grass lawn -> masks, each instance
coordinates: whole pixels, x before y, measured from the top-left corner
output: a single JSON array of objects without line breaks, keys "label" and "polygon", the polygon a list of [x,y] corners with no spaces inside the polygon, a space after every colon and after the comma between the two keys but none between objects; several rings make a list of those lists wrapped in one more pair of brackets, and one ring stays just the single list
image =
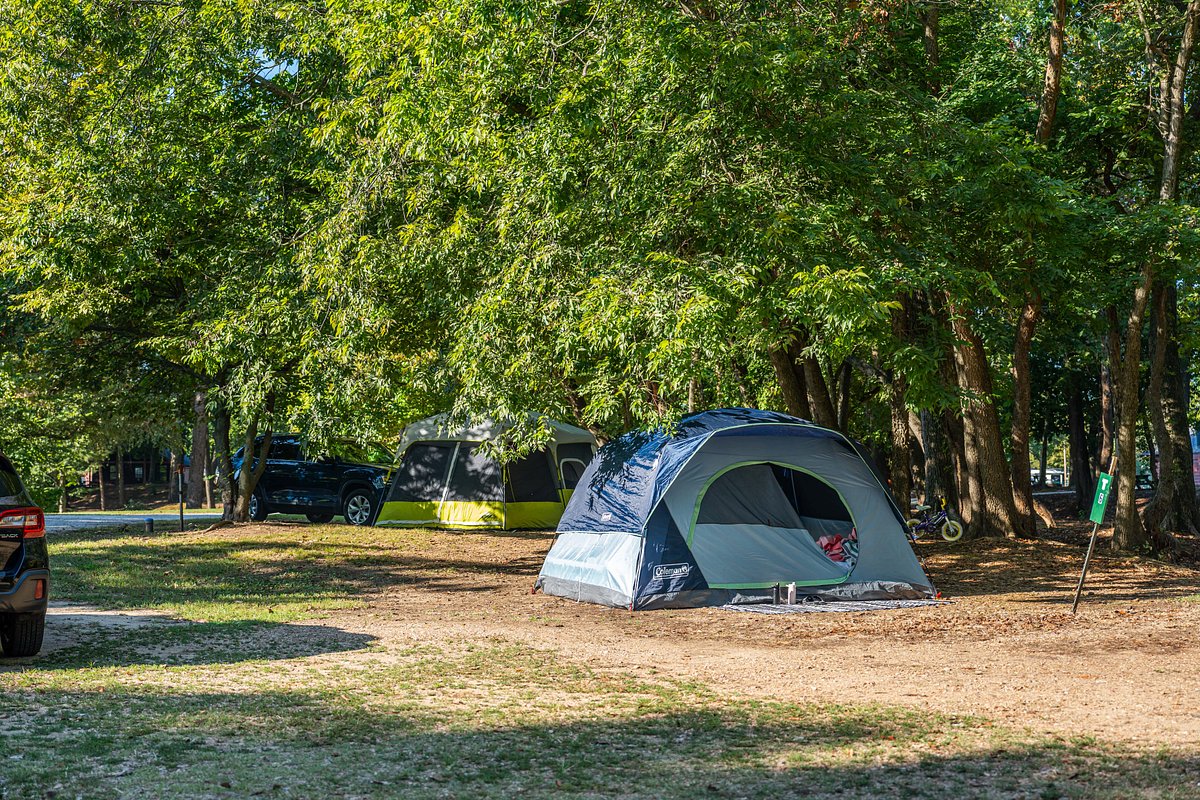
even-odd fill
[{"label": "grass lawn", "polygon": [[[629,672],[580,662],[500,635],[420,641],[353,631],[348,622],[382,613],[396,593],[421,591],[444,595],[503,571],[468,572],[463,564],[428,554],[445,533],[340,526],[263,525],[216,532],[133,536],[101,531],[59,535],[53,542],[56,599],[89,604],[87,609],[65,609],[44,656],[25,662],[4,662],[0,683],[7,712],[0,797],[11,798],[86,797],[174,798],[221,797],[532,797],[781,798],[785,797],[1014,798],[1200,797],[1200,762],[1193,742],[1132,747],[1088,737],[1044,734],[970,715],[938,713],[901,705],[857,702],[851,695],[804,703],[748,697],[707,681]],[[126,610],[125,616],[94,616],[92,608]],[[786,670],[785,657],[761,665],[762,670]]]}]

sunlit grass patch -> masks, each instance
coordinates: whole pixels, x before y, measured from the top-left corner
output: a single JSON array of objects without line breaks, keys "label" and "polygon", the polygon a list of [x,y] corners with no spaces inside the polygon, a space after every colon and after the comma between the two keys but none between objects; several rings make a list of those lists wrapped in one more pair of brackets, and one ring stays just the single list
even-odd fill
[{"label": "sunlit grass patch", "polygon": [[[402,551],[405,544],[428,534],[400,529],[364,529],[335,525],[319,526],[258,526],[210,532],[195,531],[147,536],[114,531],[89,531],[55,535],[51,544],[55,596],[107,608],[161,609],[188,619],[218,621],[245,620],[283,621],[303,619],[327,611],[361,607],[363,596],[387,584],[391,577],[388,555]],[[369,537],[376,552],[373,562],[363,540]]]}]

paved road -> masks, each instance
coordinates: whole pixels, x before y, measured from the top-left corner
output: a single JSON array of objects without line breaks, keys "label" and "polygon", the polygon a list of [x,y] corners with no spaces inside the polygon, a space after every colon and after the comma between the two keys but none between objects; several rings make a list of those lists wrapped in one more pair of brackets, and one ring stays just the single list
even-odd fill
[{"label": "paved road", "polygon": [[[46,514],[46,526],[48,532],[80,530],[105,527],[129,526],[131,528],[144,529],[145,519],[149,517],[154,519],[156,531],[178,530],[178,514],[155,513],[107,515],[99,514],[72,513],[68,514]],[[190,522],[204,521],[214,522],[220,519],[220,514],[186,514],[184,519]]]}]

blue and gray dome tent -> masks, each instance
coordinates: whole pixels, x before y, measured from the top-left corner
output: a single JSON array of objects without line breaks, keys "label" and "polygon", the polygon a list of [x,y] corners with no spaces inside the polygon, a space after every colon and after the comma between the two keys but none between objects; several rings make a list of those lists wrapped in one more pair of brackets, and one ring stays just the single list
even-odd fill
[{"label": "blue and gray dome tent", "polygon": [[602,448],[586,470],[559,523],[556,537],[535,585],[547,594],[633,609],[684,607],[770,601],[776,586],[796,582],[800,594],[833,599],[915,599],[932,597],[935,591],[907,541],[904,519],[859,446],[842,434],[784,414],[750,409],[723,409],[687,416],[672,431],[630,433]]}]

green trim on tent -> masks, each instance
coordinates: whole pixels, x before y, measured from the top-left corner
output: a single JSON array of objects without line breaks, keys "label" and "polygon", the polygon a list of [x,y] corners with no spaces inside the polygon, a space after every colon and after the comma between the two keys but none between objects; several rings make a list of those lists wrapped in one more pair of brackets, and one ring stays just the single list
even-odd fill
[{"label": "green trim on tent", "polygon": [[428,501],[415,502],[395,501],[384,503],[377,522],[418,527],[432,526],[450,528],[516,528],[553,529],[563,513],[564,504],[559,502],[541,502],[461,501],[448,500],[440,502]]},{"label": "green trim on tent", "polygon": [[437,520],[438,516],[437,511],[440,501],[387,501],[382,504],[380,513],[376,522],[393,522],[416,525],[425,524]]},{"label": "green trim on tent", "polygon": [[738,462],[727,466],[718,471],[707,480],[698,495],[690,522],[687,543],[690,548],[692,544],[701,505],[706,493],[714,482],[726,473],[741,467],[759,465],[773,465],[795,470],[810,476],[832,489],[838,496],[840,501],[850,516],[853,524],[857,529],[857,522],[848,502],[839,490],[819,475],[807,469],[795,465],[777,461],[754,460]]},{"label": "green trim on tent", "polygon": [[[724,589],[765,589],[774,587],[778,582],[768,582],[766,583],[745,583],[723,584],[709,584],[709,588]],[[803,581],[788,581],[788,583],[795,583],[796,587],[811,586],[832,586],[845,582],[849,577],[848,573],[844,578],[837,580]]]},{"label": "green trim on tent", "polygon": [[[883,492],[890,506],[895,510],[899,523],[904,526],[909,515],[907,511],[900,509],[887,486],[882,483],[875,470],[847,436],[839,431],[809,422],[801,424],[775,421],[749,422],[707,432],[703,438],[703,442],[686,457],[673,476],[661,490],[657,501],[653,504],[652,511],[657,508],[680,475],[691,461],[716,434],[728,431],[754,427],[769,427],[773,426],[809,429],[817,429],[832,435],[830,438],[840,439],[867,468],[875,483]],[[769,463],[767,462],[749,462],[753,463]]]},{"label": "green trim on tent", "polygon": [[561,502],[543,501],[530,501],[526,502],[509,502],[506,507],[505,528],[510,529],[530,529],[551,530],[556,527],[563,513],[565,506]]}]

